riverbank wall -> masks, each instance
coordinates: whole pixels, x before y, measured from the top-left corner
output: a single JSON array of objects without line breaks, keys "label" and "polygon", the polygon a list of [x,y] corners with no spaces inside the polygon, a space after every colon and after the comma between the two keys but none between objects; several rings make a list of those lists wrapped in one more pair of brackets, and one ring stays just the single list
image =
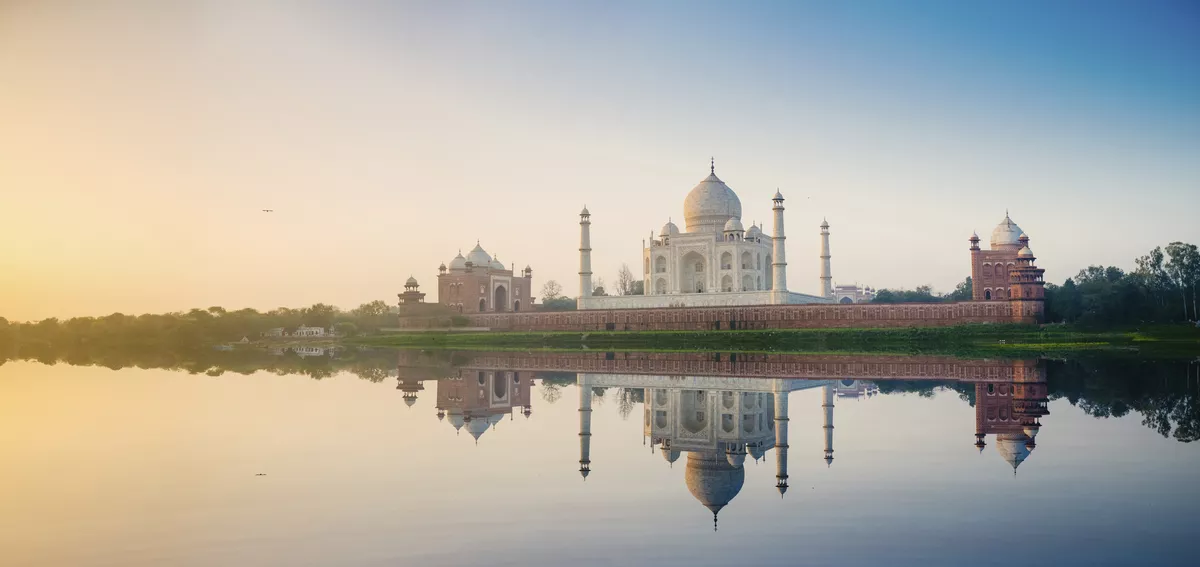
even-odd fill
[{"label": "riverbank wall", "polygon": [[[972,301],[952,303],[797,305],[769,305],[726,307],[687,307],[636,309],[617,309],[549,312],[545,311],[464,314],[455,317],[460,325],[497,331],[692,331],[770,329],[937,327],[977,323],[1012,323],[1035,324],[1039,322],[1038,311],[1025,308],[1021,302],[999,301]],[[451,327],[452,321],[445,317],[414,317],[399,317],[397,330],[406,331]]]}]

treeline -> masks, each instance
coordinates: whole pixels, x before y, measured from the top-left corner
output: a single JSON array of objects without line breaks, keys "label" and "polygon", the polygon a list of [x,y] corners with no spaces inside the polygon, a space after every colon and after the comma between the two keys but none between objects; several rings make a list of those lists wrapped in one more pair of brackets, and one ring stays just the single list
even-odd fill
[{"label": "treeline", "polygon": [[1075,278],[1068,278],[1062,285],[1046,284],[1046,321],[1087,324],[1137,324],[1147,322],[1177,322],[1198,320],[1197,289],[1200,284],[1200,253],[1196,245],[1174,242],[1163,248],[1158,246],[1148,254],[1137,259],[1135,271],[1127,272],[1118,267],[1091,266],[1080,271]]},{"label": "treeline", "polygon": [[934,292],[932,286],[927,285],[919,286],[914,290],[899,289],[895,290],[889,289],[879,289],[871,303],[930,303],[968,301],[972,298],[972,278],[968,276],[965,280],[957,285],[954,291],[946,294],[938,294]]},{"label": "treeline", "polygon": [[301,326],[332,328],[338,335],[349,336],[377,331],[380,327],[395,326],[395,316],[384,301],[376,300],[347,311],[322,303],[299,309],[280,308],[265,312],[250,309],[228,310],[218,307],[163,314],[128,315],[117,313],[100,317],[79,317],[63,320],[51,318],[35,322],[15,323],[0,317],[0,344],[47,345],[62,347],[73,345],[170,346],[207,345],[238,341],[244,337],[254,340],[270,329],[281,328],[288,333]]}]

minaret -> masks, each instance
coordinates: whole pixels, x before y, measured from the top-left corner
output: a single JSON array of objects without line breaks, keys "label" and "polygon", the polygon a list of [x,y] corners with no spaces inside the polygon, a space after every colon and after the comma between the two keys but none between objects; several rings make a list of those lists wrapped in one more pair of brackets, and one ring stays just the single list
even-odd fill
[{"label": "minaret", "polygon": [[821,282],[822,296],[828,298],[832,298],[833,294],[830,259],[831,259],[829,240],[829,225],[827,221],[823,219],[821,226],[821,267],[820,278]]},{"label": "minaret", "polygon": [[984,287],[981,280],[981,268],[980,255],[981,249],[979,245],[980,241],[978,234],[973,232],[969,240],[971,245],[970,247],[972,271],[971,275],[973,284],[971,301],[979,301],[984,299]]},{"label": "minaret", "polygon": [[824,399],[822,406],[824,415],[825,453],[825,459],[827,466],[831,465],[833,458],[833,428],[834,430],[833,419],[834,397],[835,392],[833,386],[827,385],[823,387]]},{"label": "minaret", "polygon": [[585,480],[590,472],[590,439],[591,435],[590,428],[592,412],[592,388],[585,378],[585,374],[579,373],[577,380],[580,398],[580,406],[579,410],[580,420],[580,467],[579,471]]},{"label": "minaret", "polygon": [[591,297],[593,292],[591,276],[592,276],[590,257],[591,250],[590,243],[590,214],[585,205],[580,214],[580,225],[581,229],[580,238],[580,270],[579,274],[580,278],[580,297]]},{"label": "minaret", "polygon": [[784,217],[784,208],[783,204],[784,198],[778,190],[773,198],[773,242],[772,283],[772,290],[783,294],[787,292],[786,273],[785,238]]},{"label": "minaret", "polygon": [[775,427],[775,446],[777,461],[777,489],[782,497],[788,488],[787,458],[788,448],[788,393],[784,380],[776,380],[774,389]]}]

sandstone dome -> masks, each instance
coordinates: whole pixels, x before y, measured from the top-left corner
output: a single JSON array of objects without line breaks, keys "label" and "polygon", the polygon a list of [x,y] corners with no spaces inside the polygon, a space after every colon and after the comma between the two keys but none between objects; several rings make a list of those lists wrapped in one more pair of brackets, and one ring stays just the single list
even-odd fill
[{"label": "sandstone dome", "polygon": [[1018,253],[1018,257],[1025,258],[1031,258],[1035,256],[1028,246],[1024,246]]},{"label": "sandstone dome", "polygon": [[1018,250],[1021,246],[1020,237],[1023,233],[1022,229],[1014,223],[1006,212],[1005,217],[993,231],[990,240],[990,245],[993,250],[1001,250],[1005,249]]},{"label": "sandstone dome", "polygon": [[740,201],[736,194],[713,173],[711,173],[690,191],[684,202],[685,223],[688,232],[720,232],[730,218],[740,219],[742,210]]}]

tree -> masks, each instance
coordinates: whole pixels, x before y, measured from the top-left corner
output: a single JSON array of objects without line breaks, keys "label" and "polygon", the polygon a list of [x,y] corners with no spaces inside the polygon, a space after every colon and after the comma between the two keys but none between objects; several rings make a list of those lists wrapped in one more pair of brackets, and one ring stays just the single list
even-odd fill
[{"label": "tree", "polygon": [[334,318],[338,312],[337,308],[333,306],[321,303],[317,303],[304,309],[301,318],[304,325],[316,327],[328,327],[332,325]]},{"label": "tree", "polygon": [[541,309],[545,311],[573,311],[577,309],[577,301],[573,298],[563,297],[560,297],[542,302]]},{"label": "tree", "polygon": [[356,317],[363,318],[381,317],[389,315],[390,306],[384,300],[375,300],[370,302],[362,304],[358,307],[352,310],[350,313]]},{"label": "tree", "polygon": [[1200,280],[1200,253],[1196,245],[1179,242],[1172,242],[1166,246],[1166,254],[1169,258],[1165,265],[1165,270],[1173,284],[1177,287],[1183,302],[1184,319],[1188,321],[1188,298],[1190,289],[1192,309],[1191,313],[1194,318],[1200,319],[1200,315],[1197,314],[1196,297],[1196,287]]},{"label": "tree", "polygon": [[542,294],[543,302],[548,302],[562,297],[562,287],[556,280],[547,280],[543,286],[541,294]]},{"label": "tree", "polygon": [[603,278],[597,277],[594,284],[592,295],[595,296],[608,296]]},{"label": "tree", "polygon": [[618,273],[616,283],[616,290],[617,294],[623,296],[628,295],[632,295],[634,281],[634,277],[628,265],[623,263]]},{"label": "tree", "polygon": [[353,322],[341,322],[334,325],[334,332],[338,335],[346,337],[352,337],[358,335],[358,328]]},{"label": "tree", "polygon": [[969,275],[964,281],[959,283],[953,292],[946,296],[946,299],[953,301],[970,301],[973,296],[973,284],[972,279]]},{"label": "tree", "polygon": [[632,283],[630,295],[644,295],[644,280],[637,280]]}]

